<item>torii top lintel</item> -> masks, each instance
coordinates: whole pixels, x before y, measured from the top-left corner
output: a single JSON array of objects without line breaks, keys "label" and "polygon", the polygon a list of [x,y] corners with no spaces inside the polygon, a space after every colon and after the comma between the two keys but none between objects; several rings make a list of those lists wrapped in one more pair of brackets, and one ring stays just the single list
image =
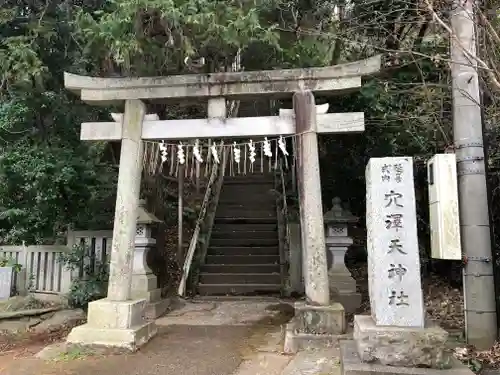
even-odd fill
[{"label": "torii top lintel", "polygon": [[260,71],[203,74],[181,75],[162,77],[149,77],[103,78],[83,76],[68,73],[64,74],[65,87],[70,90],[80,95],[82,100],[95,104],[109,104],[131,99],[152,100],[167,100],[200,97],[210,98],[223,96],[229,99],[240,99],[247,97],[267,95],[276,97],[292,95],[293,91],[306,90],[321,92],[345,91],[359,88],[361,84],[361,77],[378,72],[381,65],[381,56],[378,55],[364,60],[322,68],[292,69]]}]

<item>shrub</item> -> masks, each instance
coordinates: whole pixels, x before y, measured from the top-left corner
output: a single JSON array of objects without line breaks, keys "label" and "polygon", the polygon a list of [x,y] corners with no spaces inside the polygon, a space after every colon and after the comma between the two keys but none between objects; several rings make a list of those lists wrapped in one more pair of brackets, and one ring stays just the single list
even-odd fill
[{"label": "shrub", "polygon": [[109,272],[109,263],[97,260],[92,255],[88,246],[82,245],[74,245],[70,252],[61,254],[61,260],[65,265],[67,269],[71,271],[74,276],[71,283],[70,290],[68,294],[68,302],[71,307],[82,308],[86,309],[89,302],[106,297]]}]

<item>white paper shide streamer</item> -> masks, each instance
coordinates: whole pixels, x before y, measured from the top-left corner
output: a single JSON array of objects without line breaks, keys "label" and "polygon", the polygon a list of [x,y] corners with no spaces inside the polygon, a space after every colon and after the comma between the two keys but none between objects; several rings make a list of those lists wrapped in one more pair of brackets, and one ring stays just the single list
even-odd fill
[{"label": "white paper shide streamer", "polygon": [[199,142],[198,138],[195,142],[194,148],[193,149],[193,153],[195,158],[198,163],[203,163],[203,159],[200,152]]},{"label": "white paper shide streamer", "polygon": [[179,164],[184,164],[185,162],[185,155],[182,143],[181,143],[176,147],[178,147],[177,156]]},{"label": "white paper shide streamer", "polygon": [[241,163],[240,162],[241,155],[241,151],[239,147],[237,145],[235,141],[233,144],[234,159],[237,164]]},{"label": "white paper shide streamer", "polygon": [[249,159],[252,164],[254,163],[256,159],[255,158],[256,154],[255,149],[256,148],[255,145],[251,139],[248,144],[249,150]]},{"label": "white paper shide streamer", "polygon": [[218,157],[217,149],[215,144],[216,143],[212,144],[211,148],[210,148],[212,156],[215,162],[215,163],[219,164],[220,162],[219,155]]},{"label": "white paper shide streamer", "polygon": [[282,136],[280,136],[278,142],[278,146],[282,152],[284,156],[288,156],[289,154],[287,150],[286,149],[286,145]]},{"label": "white paper shide streamer", "polygon": [[265,137],[264,140],[263,147],[264,155],[268,157],[272,157],[273,155],[272,156],[271,144],[267,137]]},{"label": "white paper shide streamer", "polygon": [[164,163],[167,159],[167,146],[166,146],[164,141],[162,141],[159,146],[161,157],[162,163]]}]

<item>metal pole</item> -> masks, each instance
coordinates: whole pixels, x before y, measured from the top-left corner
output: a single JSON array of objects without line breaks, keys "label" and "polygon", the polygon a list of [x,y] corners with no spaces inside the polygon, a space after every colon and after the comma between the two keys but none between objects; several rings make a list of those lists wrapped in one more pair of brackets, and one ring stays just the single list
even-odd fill
[{"label": "metal pole", "polygon": [[465,308],[466,334],[468,343],[480,349],[487,349],[493,345],[497,337],[497,325],[491,242],[489,222],[488,206],[480,100],[479,83],[476,63],[464,54],[464,48],[472,56],[476,55],[474,10],[474,0],[455,0],[455,5],[451,15],[451,23],[453,34],[451,39],[453,116],[454,139],[457,161],[459,200],[462,246],[466,262],[463,272]]}]

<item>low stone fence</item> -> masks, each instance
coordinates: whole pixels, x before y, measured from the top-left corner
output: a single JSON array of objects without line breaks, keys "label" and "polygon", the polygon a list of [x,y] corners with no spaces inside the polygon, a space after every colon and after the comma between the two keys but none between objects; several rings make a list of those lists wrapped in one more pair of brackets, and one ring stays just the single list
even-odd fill
[{"label": "low stone fence", "polygon": [[[104,262],[110,254],[112,234],[112,230],[106,230],[102,231],[73,231],[68,234],[67,241],[67,245],[46,245],[24,246],[0,246],[0,258],[9,258],[22,266],[22,272],[12,274],[14,278],[13,283],[19,291],[29,289],[36,293],[43,294],[54,294],[58,295],[65,294],[69,292],[72,279],[83,274],[85,266],[93,266],[99,263],[95,261]],[[91,263],[85,265],[83,261],[80,269],[73,274],[71,270],[67,269],[60,259],[62,253],[69,251],[75,245],[84,245],[89,256],[85,258]]]}]

